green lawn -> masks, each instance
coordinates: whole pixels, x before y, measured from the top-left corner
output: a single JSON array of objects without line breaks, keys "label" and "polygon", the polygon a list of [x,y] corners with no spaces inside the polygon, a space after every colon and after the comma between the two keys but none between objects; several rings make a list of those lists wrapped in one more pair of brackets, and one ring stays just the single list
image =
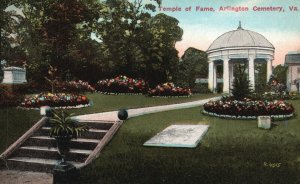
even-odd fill
[{"label": "green lawn", "polygon": [[192,96],[188,98],[166,98],[148,97],[141,95],[103,95],[96,93],[92,94],[87,94],[88,97],[92,100],[94,104],[92,107],[79,109],[74,109],[70,111],[74,112],[76,115],[83,114],[99,112],[103,112],[117,110],[121,108],[128,108],[126,109],[134,108],[147,107],[152,106],[163,105],[193,101],[202,99],[209,98],[216,96],[218,96],[221,94],[197,94]]},{"label": "green lawn", "polygon": [[[108,111],[117,110],[121,108],[134,108],[152,106],[168,104],[184,102],[207,98],[217,96],[213,94],[204,94],[194,95],[189,98],[152,98],[141,95],[104,95],[97,93],[88,93],[87,96],[94,102],[93,106],[85,108],[68,110],[69,112],[73,112],[77,115],[85,114],[90,113],[96,113]],[[0,108],[0,152],[2,152],[19,137],[35,123],[40,119],[39,111],[35,110],[24,110],[13,108]]]},{"label": "green lawn", "polygon": [[[257,184],[293,184],[300,183],[300,120],[299,116],[287,121],[275,122],[279,124],[270,130],[262,130],[257,128],[257,121],[224,120],[205,116],[200,113],[202,109],[200,107],[188,109],[172,111],[143,116],[128,120],[122,126],[117,134],[96,161],[81,171],[81,177],[77,183],[91,183],[114,184],[135,183],[139,184],[150,183],[168,183],[172,184],[203,183],[207,184],[212,183],[226,183],[230,184],[234,183],[238,184],[242,183]],[[204,123],[210,125],[210,129],[200,145],[196,149],[172,148],[151,148],[142,146],[144,142],[171,124],[186,124],[184,123],[193,124]],[[299,114],[300,104],[300,100],[292,101]]]},{"label": "green lawn", "polygon": [[34,124],[40,119],[39,112],[40,111],[32,110],[22,110],[14,108],[0,108],[0,151],[1,153],[11,144],[15,141],[24,133]]},{"label": "green lawn", "polygon": [[[287,121],[279,122],[272,130],[265,130],[257,129],[257,121],[226,120],[205,116],[200,114],[202,107],[172,111],[136,117],[125,122],[110,143],[105,148],[99,158],[80,172],[81,176],[77,183],[130,184],[178,183],[182,184],[197,183],[223,183],[276,184],[293,184],[300,183],[300,116]],[[151,148],[142,146],[144,142],[168,126],[175,123],[180,124],[192,124],[205,123],[210,125],[210,129],[200,145],[196,149],[173,148]],[[123,107],[129,108],[149,106],[194,100],[204,98],[200,95],[191,98],[173,99],[149,98],[141,96],[111,96],[95,94],[87,94],[96,104],[92,107],[70,111],[80,114],[113,110]],[[12,108],[0,109],[0,148],[1,152],[39,119],[38,111],[32,110],[28,111]],[[300,109],[300,100],[294,100],[293,103],[299,115]]]}]

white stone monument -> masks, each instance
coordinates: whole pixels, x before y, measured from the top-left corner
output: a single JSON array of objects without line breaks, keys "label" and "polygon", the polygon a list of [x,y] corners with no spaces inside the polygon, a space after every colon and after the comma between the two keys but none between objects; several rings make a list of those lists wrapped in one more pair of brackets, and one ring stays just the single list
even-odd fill
[{"label": "white stone monument", "polygon": [[2,83],[7,84],[18,84],[27,83],[26,76],[26,69],[21,68],[17,67],[8,67],[3,69],[4,73],[4,77]]},{"label": "white stone monument", "polygon": [[271,128],[271,117],[269,116],[258,116],[258,128],[269,129]]},{"label": "white stone monument", "polygon": [[193,148],[197,147],[198,144],[201,140],[207,131],[208,131],[209,125],[171,125],[146,142],[145,141],[144,146],[148,146],[167,147],[176,147]]}]

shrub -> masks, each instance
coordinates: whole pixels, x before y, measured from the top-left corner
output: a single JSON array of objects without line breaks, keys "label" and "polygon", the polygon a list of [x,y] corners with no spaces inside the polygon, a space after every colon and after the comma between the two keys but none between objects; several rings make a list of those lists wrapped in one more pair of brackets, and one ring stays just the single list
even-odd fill
[{"label": "shrub", "polygon": [[22,92],[25,85],[21,84],[19,85],[1,84],[0,85],[0,107],[16,106],[21,102],[24,97],[23,93]]},{"label": "shrub", "polygon": [[175,87],[173,83],[165,83],[161,85],[157,85],[154,89],[150,89],[148,93],[149,96],[190,96],[192,94],[190,89],[188,88]]},{"label": "shrub", "polygon": [[42,83],[40,84],[30,80],[30,81],[27,82],[29,83],[24,84],[23,83],[21,88],[20,86],[17,90],[19,93],[24,94],[28,94],[44,92],[52,90],[51,89],[51,87],[46,83]]},{"label": "shrub", "polygon": [[253,94],[250,96],[254,99],[263,100],[285,100],[296,99],[296,96],[294,95],[290,95],[287,91],[286,85],[278,82],[278,80],[272,76],[269,81],[267,85],[267,89],[265,92],[258,94]]},{"label": "shrub", "polygon": [[119,76],[118,76],[113,79],[107,79],[98,81],[96,86],[96,90],[100,92],[109,93],[145,93],[147,90],[147,86],[146,82],[142,79],[135,79],[125,76],[121,76],[123,75]]},{"label": "shrub", "polygon": [[79,81],[75,81],[63,82],[58,83],[58,86],[56,87],[57,91],[63,92],[74,93],[78,93],[90,92],[94,92],[95,90],[96,89],[87,82],[80,80]]},{"label": "shrub", "polygon": [[239,64],[236,73],[236,75],[234,79],[233,84],[232,95],[233,95],[235,99],[242,99],[246,97],[248,97],[252,94],[252,90],[249,88],[251,87],[250,82],[247,78],[245,74],[245,71],[246,67],[243,67],[240,65]]},{"label": "shrub", "polygon": [[211,93],[211,92],[208,88],[208,84],[207,83],[203,84],[197,83],[199,84],[197,84],[191,89],[192,93]]},{"label": "shrub", "polygon": [[270,91],[272,92],[267,92],[260,94],[253,94],[250,96],[254,99],[259,100],[266,100],[270,101],[277,100],[292,100],[297,99],[297,96],[295,95],[290,94],[284,91],[285,92],[274,92]]},{"label": "shrub", "polygon": [[268,91],[278,93],[286,92],[287,88],[285,84],[281,83],[272,75],[267,85]]},{"label": "shrub", "polygon": [[[95,88],[87,82],[80,80],[78,81],[74,81],[64,82],[62,81],[56,82],[55,87],[55,91],[62,93],[78,93],[76,94],[87,92],[94,92],[95,90]],[[51,86],[47,83],[40,84],[34,81],[30,81],[21,89],[19,89],[21,93],[26,94],[34,93],[47,92],[51,91]]]}]

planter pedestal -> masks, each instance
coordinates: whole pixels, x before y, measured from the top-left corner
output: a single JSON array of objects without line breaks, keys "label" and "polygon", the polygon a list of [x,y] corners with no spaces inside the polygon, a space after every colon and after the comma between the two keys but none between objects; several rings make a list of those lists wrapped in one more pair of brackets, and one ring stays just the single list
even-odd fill
[{"label": "planter pedestal", "polygon": [[78,175],[76,168],[73,165],[66,162],[62,163],[61,163],[57,165],[56,165],[53,171],[53,184],[65,184],[74,183],[71,181],[74,181]]}]

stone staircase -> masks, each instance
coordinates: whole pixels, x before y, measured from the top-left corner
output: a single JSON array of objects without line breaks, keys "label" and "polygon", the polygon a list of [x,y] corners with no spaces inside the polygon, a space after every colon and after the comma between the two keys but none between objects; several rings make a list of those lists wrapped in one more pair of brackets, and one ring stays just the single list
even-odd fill
[{"label": "stone staircase", "polygon": [[[49,133],[50,129],[47,118],[41,120],[12,145],[0,156],[5,162],[2,167],[2,169],[6,168],[12,170],[32,171],[43,172],[51,172],[60,159],[56,146],[56,142],[54,138],[49,138]],[[86,123],[90,129],[77,139],[71,140],[70,152],[66,160],[77,168],[83,167],[91,162],[98,156],[103,148],[110,140],[121,125],[122,121],[87,121]]]}]

